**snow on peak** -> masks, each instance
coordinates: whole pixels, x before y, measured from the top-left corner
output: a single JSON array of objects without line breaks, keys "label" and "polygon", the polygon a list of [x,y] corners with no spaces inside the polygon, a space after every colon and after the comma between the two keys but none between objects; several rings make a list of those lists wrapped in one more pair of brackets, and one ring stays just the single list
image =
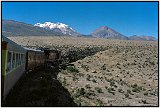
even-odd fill
[{"label": "snow on peak", "polygon": [[55,23],[50,22],[46,22],[42,24],[41,23],[37,23],[33,26],[36,26],[48,29],[52,30],[57,28],[61,30],[63,32],[61,33],[67,34],[68,32],[68,30],[70,30],[74,31],[72,28],[65,24],[59,22]]}]

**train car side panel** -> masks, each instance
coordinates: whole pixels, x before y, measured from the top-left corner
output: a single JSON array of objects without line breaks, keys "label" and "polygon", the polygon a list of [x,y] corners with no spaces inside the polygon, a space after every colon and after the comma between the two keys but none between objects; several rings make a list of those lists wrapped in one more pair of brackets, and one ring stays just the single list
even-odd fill
[{"label": "train car side panel", "polygon": [[5,78],[4,94],[8,94],[12,88],[16,83],[22,75],[24,73],[25,69],[25,64],[22,65],[15,69],[11,72],[6,75]]},{"label": "train car side panel", "polygon": [[1,50],[3,51],[2,56],[3,59],[2,64],[3,71],[2,80],[3,80],[2,83],[2,94],[3,100],[4,100],[17,81],[25,71],[25,56],[26,50],[22,47],[9,39],[4,36],[2,36],[2,43],[3,49],[5,48],[3,43],[5,42],[8,44],[6,44],[7,46],[5,50]]},{"label": "train car side panel", "polygon": [[39,67],[44,65],[45,57],[45,55],[43,51],[42,51],[31,49],[28,48],[27,55],[26,60],[27,58],[26,63],[26,70],[33,70]]}]

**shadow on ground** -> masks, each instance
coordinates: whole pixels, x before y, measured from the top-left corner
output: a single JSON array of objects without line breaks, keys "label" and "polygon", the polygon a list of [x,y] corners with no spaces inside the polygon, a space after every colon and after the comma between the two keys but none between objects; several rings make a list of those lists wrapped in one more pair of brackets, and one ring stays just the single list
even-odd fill
[{"label": "shadow on ground", "polygon": [[67,89],[63,87],[61,83],[57,80],[57,76],[60,71],[58,67],[56,67],[58,66],[50,68],[44,69],[35,70],[37,71],[28,72],[25,74],[23,76],[18,82],[6,99],[6,101],[2,103],[2,106],[77,106],[73,101],[73,99]]}]

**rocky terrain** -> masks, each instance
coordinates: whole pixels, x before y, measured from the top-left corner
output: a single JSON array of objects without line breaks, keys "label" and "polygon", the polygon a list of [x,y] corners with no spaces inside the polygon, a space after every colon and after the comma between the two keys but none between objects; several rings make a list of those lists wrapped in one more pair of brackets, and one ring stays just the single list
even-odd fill
[{"label": "rocky terrain", "polygon": [[31,36],[33,37],[9,37],[14,41],[23,46],[25,46],[39,49],[44,48],[58,49],[62,51],[62,59],[64,60],[62,65],[69,64],[62,67],[58,75],[58,79],[62,84],[69,92],[77,105],[82,106],[158,106],[158,43],[153,41],[138,41],[122,40],[100,39],[93,38],[73,37],[45,37],[41,36],[37,37]]},{"label": "rocky terrain", "polygon": [[70,92],[74,98],[76,103],[83,106],[117,106],[154,106],[158,105],[158,60],[157,49],[139,49],[130,47],[132,48],[121,49],[115,48],[100,52],[96,54],[77,61],[72,63],[75,66],[69,66],[59,74],[59,79],[63,84]]}]

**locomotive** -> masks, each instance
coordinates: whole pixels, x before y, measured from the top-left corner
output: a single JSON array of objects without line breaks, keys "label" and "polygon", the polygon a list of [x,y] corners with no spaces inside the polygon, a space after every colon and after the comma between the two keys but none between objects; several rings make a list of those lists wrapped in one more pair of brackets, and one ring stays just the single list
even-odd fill
[{"label": "locomotive", "polygon": [[17,82],[24,73],[30,70],[34,70],[42,66],[45,66],[45,63],[52,62],[54,62],[60,59],[60,53],[62,52],[55,50],[50,50],[48,49],[43,51],[41,50],[37,50],[29,48],[26,48],[19,45],[6,37],[2,35],[2,40],[1,45],[2,50],[1,55],[2,60],[1,64],[1,78],[2,83],[1,88],[2,90],[1,95],[3,100],[5,100],[6,97]]}]

